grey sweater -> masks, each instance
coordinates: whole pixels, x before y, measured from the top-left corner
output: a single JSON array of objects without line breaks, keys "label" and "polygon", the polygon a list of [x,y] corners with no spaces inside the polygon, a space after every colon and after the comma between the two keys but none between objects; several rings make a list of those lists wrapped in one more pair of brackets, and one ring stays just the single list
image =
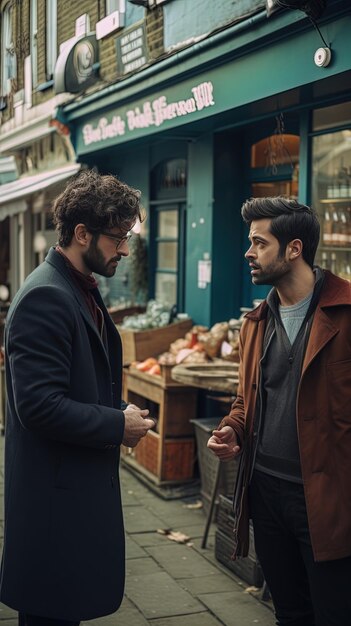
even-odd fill
[{"label": "grey sweater", "polygon": [[[296,419],[296,398],[303,360],[313,314],[317,303],[324,276],[317,267],[315,289],[309,296],[293,307],[281,308],[276,291],[272,289],[267,298],[270,311],[265,337],[264,355],[261,364],[261,423],[255,468],[266,473],[295,482],[302,482]],[[282,323],[281,312],[284,318]]]}]

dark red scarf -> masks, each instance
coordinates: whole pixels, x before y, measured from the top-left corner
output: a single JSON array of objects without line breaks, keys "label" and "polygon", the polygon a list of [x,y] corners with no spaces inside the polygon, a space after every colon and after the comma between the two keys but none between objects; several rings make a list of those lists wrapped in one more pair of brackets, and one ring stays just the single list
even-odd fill
[{"label": "dark red scarf", "polygon": [[60,246],[56,246],[56,251],[63,257],[75,283],[79,289],[87,305],[87,307],[91,314],[94,322],[101,336],[103,325],[103,314],[101,310],[98,306],[92,293],[92,290],[98,287],[98,283],[92,273],[87,276],[75,268]]}]

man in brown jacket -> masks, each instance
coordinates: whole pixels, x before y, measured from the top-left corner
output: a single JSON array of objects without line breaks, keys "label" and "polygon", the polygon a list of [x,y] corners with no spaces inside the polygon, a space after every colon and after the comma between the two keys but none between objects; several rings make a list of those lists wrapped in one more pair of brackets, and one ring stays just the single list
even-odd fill
[{"label": "man in brown jacket", "polygon": [[313,265],[319,238],[319,223],[314,210],[290,198],[253,198],[242,205],[242,217],[249,226],[250,246],[245,256],[249,263],[253,283],[273,285],[266,300],[246,316],[240,335],[240,370],[238,394],[229,414],[209,438],[208,446],[223,462],[239,455],[240,463],[234,499],[236,557],[248,554],[249,518],[253,521],[256,551],[271,593],[279,626],[346,626],[351,620],[351,596],[349,589],[351,568],[351,283]]}]

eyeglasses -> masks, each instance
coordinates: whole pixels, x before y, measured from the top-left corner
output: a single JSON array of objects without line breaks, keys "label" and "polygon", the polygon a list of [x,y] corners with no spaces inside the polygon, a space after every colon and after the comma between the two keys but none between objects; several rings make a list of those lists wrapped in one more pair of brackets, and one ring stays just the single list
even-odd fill
[{"label": "eyeglasses", "polygon": [[116,250],[118,250],[123,243],[128,243],[132,236],[132,232],[129,232],[124,236],[120,238],[112,235],[109,233],[103,231],[99,231],[99,234],[103,235],[115,241]]}]

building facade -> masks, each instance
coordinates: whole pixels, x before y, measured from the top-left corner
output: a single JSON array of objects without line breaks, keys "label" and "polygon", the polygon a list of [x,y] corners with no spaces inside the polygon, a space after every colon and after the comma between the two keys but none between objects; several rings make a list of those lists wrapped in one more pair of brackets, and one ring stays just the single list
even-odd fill
[{"label": "building facade", "polygon": [[[351,279],[351,58],[350,49],[351,7],[348,0],[292,0],[281,7],[278,0],[209,0],[139,0],[108,2],[80,2],[78,7],[57,0],[57,58],[51,79],[41,53],[37,53],[38,85],[32,92],[32,108],[45,97],[50,133],[66,144],[67,167],[96,166],[101,172],[113,172],[142,191],[148,217],[142,232],[148,251],[148,294],[186,311],[196,322],[207,324],[239,315],[240,308],[265,295],[266,287],[253,287],[243,256],[248,245],[247,230],[241,222],[240,206],[247,197],[286,194],[315,205],[321,215],[322,235],[317,262]],[[19,84],[1,114],[0,153],[8,157],[19,153],[8,142]],[[127,264],[109,288],[115,300],[130,295],[132,266]],[[35,215],[27,199],[27,209],[16,216]],[[43,79],[52,84],[40,91]],[[22,66],[16,49],[18,73]],[[57,188],[51,179],[51,192]]]}]

